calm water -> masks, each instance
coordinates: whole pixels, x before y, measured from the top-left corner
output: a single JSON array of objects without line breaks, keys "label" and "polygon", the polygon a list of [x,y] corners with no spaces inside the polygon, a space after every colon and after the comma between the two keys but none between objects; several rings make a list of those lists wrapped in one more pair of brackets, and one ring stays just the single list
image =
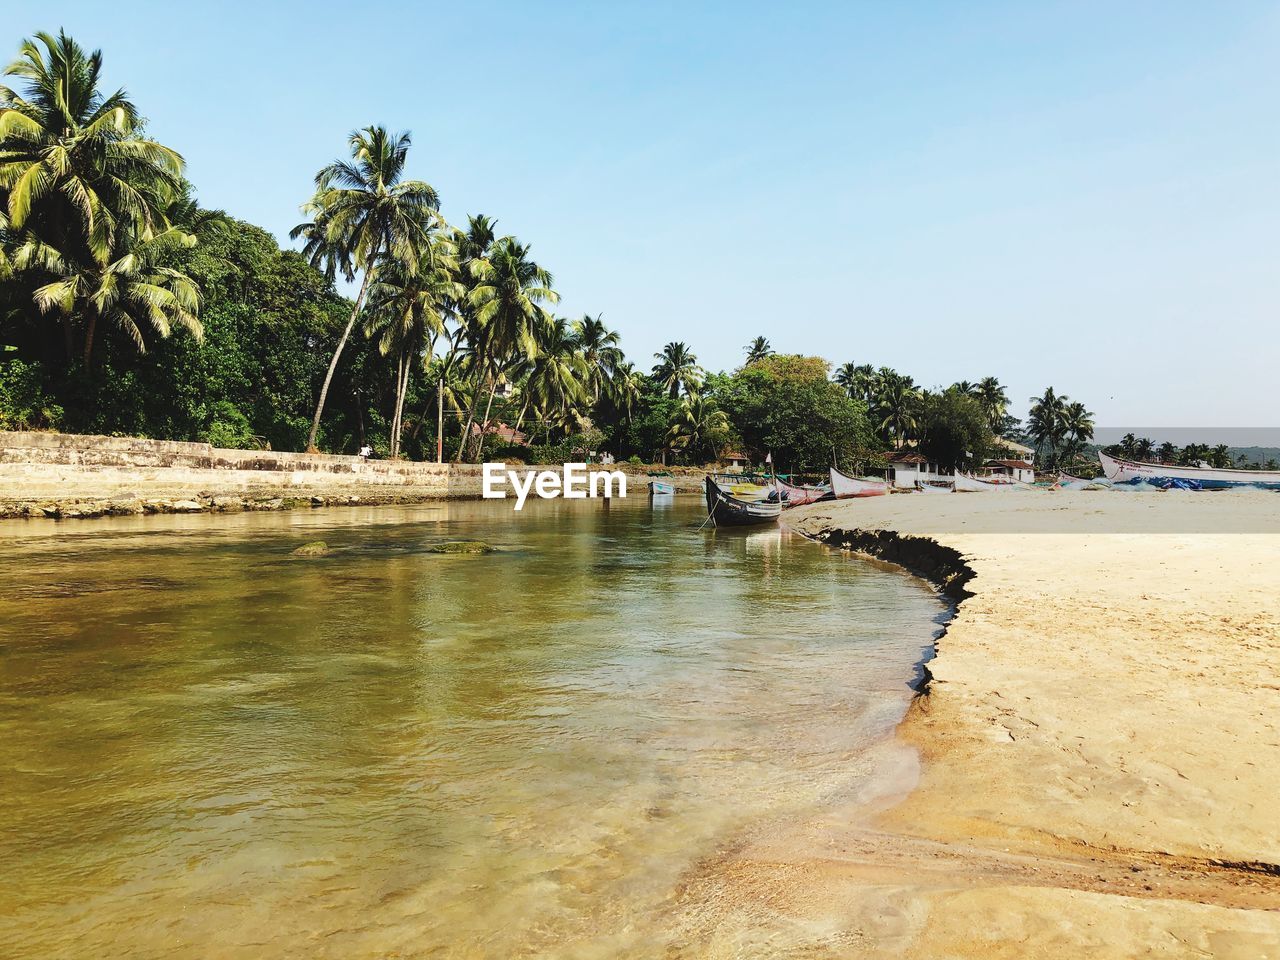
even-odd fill
[{"label": "calm water", "polygon": [[[699,531],[697,498],[653,510],[643,498],[613,503],[532,503],[517,519],[506,503],[69,523],[8,525],[0,535],[0,957],[598,957],[662,955],[682,875],[763,823],[867,792],[887,773],[867,753],[901,717],[941,603],[910,577],[829,551],[781,531]],[[426,548],[459,537],[485,539],[504,549],[485,556],[439,556]],[[322,537],[335,551],[323,559],[291,559],[291,548]]]}]

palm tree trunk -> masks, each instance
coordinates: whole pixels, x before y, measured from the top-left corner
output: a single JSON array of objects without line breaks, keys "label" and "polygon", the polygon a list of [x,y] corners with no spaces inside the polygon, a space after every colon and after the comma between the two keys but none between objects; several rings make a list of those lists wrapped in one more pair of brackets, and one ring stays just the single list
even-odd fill
[{"label": "palm tree trunk", "polygon": [[342,352],[353,328],[363,303],[373,267],[371,265],[366,271],[351,315],[332,357],[322,386],[307,443],[307,452],[318,452],[315,443],[329,388]]},{"label": "palm tree trunk", "polygon": [[403,429],[403,409],[407,394],[407,388],[412,367],[412,359],[407,357],[403,359],[403,374],[399,384],[398,395],[395,417],[395,447],[396,455],[399,455],[401,447],[401,436]]},{"label": "palm tree trunk", "polygon": [[95,333],[97,314],[93,312],[90,312],[84,340],[83,357],[83,362],[87,371],[90,362]]},{"label": "palm tree trunk", "polygon": [[403,379],[404,357],[403,350],[398,354],[393,399],[393,414],[391,418],[389,444],[391,458],[395,458],[398,452],[399,442],[399,419],[401,388]]},{"label": "palm tree trunk", "polygon": [[463,432],[457,459],[462,462],[469,445],[471,426],[473,425],[484,381],[477,376],[477,382],[469,405],[468,416]]},{"label": "palm tree trunk", "polygon": [[477,463],[481,459],[484,444],[489,424],[489,417],[494,397],[496,393],[497,382],[495,380],[490,390],[489,397],[486,405],[485,414],[481,430],[477,448],[476,457]]}]

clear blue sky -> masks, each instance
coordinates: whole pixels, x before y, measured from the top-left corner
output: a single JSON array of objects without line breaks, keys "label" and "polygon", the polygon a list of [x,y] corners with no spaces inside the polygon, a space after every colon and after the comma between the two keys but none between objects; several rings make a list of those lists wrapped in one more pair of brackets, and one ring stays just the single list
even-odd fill
[{"label": "clear blue sky", "polygon": [[184,153],[203,202],[287,236],[318,167],[343,152],[349,130],[375,122],[414,133],[410,174],[436,186],[451,221],[482,211],[527,242],[556,277],[565,316],[602,313],[641,365],[667,340],[686,339],[709,368],[736,366],[748,339],[763,333],[778,350],[896,367],[929,386],[996,374],[1009,386],[1017,414],[1047,384],[1087,403],[1102,424],[1275,426],[1280,353],[1280,124],[1280,6],[1274,3],[1149,2],[582,4],[103,3],[54,1],[10,11],[0,41],[12,52],[24,33],[62,27],[106,56],[107,83],[126,85],[158,138]]}]

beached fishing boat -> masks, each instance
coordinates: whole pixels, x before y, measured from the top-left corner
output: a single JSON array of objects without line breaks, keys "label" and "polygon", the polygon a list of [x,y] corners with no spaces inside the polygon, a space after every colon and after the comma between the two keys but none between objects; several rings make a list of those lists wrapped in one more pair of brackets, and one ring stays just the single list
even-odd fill
[{"label": "beached fishing boat", "polygon": [[731,526],[752,525],[776,522],[781,515],[782,505],[781,500],[741,500],[726,491],[709,475],[705,482],[706,501],[710,517],[716,526]]},{"label": "beached fishing boat", "polygon": [[986,492],[1016,489],[1020,484],[1010,478],[994,476],[988,479],[982,479],[957,472],[954,481],[954,489],[959,492]]},{"label": "beached fishing boat", "polygon": [[671,481],[654,479],[649,481],[649,487],[651,495],[674,495],[676,491],[675,484]]},{"label": "beached fishing boat", "polygon": [[920,482],[916,488],[918,492],[929,494],[948,493],[954,492],[954,487],[952,483],[936,482]]},{"label": "beached fishing boat", "polygon": [[776,490],[785,507],[791,507],[815,502],[832,496],[832,490],[829,484],[813,485],[806,485],[794,484],[775,478],[774,482]]},{"label": "beached fishing boat", "polygon": [[1106,478],[1116,484],[1145,483],[1164,488],[1203,489],[1224,489],[1253,487],[1280,490],[1280,472],[1202,467],[1188,467],[1165,464],[1137,462],[1113,457],[1099,451],[1099,456]]},{"label": "beached fishing boat", "polygon": [[884,481],[869,480],[851,477],[844,474],[833,467],[829,470],[832,495],[837,499],[886,495],[889,489],[888,483]]}]

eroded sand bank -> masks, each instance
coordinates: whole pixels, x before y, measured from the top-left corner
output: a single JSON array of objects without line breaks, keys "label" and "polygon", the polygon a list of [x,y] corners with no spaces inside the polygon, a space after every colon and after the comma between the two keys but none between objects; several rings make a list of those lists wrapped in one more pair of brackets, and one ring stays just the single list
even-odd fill
[{"label": "eroded sand bank", "polygon": [[819,538],[836,531],[889,530],[953,547],[974,574],[929,670],[934,678],[899,730],[922,753],[920,784],[898,803],[871,817],[853,802],[814,822],[786,825],[749,841],[689,883],[687,906],[701,918],[696,936],[726,955],[768,955],[768,942],[743,932],[787,925],[814,956],[1025,957],[1278,957],[1280,947],[1280,493],[1158,494],[1028,492],[1015,494],[906,495],[812,505],[787,516],[792,527]]}]

